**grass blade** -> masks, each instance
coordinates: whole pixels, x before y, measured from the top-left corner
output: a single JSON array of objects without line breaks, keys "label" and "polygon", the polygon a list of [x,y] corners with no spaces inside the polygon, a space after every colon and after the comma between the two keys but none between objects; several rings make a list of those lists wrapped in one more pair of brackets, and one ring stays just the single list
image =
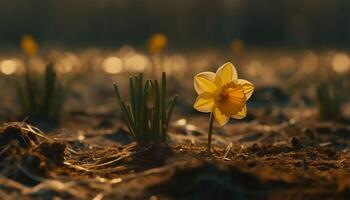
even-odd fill
[{"label": "grass blade", "polygon": [[146,80],[144,84],[143,74],[129,78],[130,105],[126,105],[123,100],[117,84],[114,84],[117,100],[120,106],[123,117],[132,135],[137,142],[149,144],[150,143],[166,143],[168,125],[173,108],[176,101],[176,95],[166,106],[166,94],[167,86],[165,73],[163,73],[160,84],[157,80]]}]

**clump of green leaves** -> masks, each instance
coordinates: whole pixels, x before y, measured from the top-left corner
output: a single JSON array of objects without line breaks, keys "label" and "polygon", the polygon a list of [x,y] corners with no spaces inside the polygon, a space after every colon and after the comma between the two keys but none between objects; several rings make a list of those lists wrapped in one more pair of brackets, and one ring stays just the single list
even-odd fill
[{"label": "clump of green leaves", "polygon": [[166,76],[163,72],[160,84],[157,80],[151,80],[143,81],[143,75],[133,76],[129,78],[129,82],[130,102],[127,104],[121,96],[120,91],[117,84],[114,84],[114,86],[118,102],[124,119],[131,134],[137,142],[145,144],[154,143],[158,144],[163,143],[167,143],[167,133],[171,116],[177,97],[176,95],[169,101],[167,101],[166,94],[167,89]]},{"label": "clump of green leaves", "polygon": [[52,64],[47,64],[46,69],[44,75],[40,75],[31,71],[27,68],[22,81],[17,84],[17,91],[20,103],[21,103],[22,117],[26,117],[30,122],[37,123],[39,122],[56,123],[59,121],[59,117],[62,109],[63,101],[63,91],[60,83],[57,78],[57,74]]},{"label": "clump of green leaves", "polygon": [[333,84],[325,82],[322,82],[318,85],[317,90],[317,95],[319,114],[320,120],[334,120],[339,119],[340,116],[341,118],[341,107],[342,101],[340,89],[342,84],[338,81]]}]

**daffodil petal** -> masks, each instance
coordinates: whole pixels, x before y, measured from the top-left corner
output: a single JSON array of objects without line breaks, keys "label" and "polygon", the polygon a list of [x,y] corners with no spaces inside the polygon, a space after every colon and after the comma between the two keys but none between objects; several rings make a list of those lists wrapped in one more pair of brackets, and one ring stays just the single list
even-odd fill
[{"label": "daffodil petal", "polygon": [[250,82],[246,80],[242,79],[238,79],[237,84],[241,85],[243,87],[244,93],[246,97],[247,101],[250,98],[254,90],[254,85]]},{"label": "daffodil petal", "polygon": [[209,93],[202,93],[202,94],[198,96],[194,105],[194,108],[199,111],[202,112],[211,112],[213,111],[214,103],[213,94]]},{"label": "daffodil petal", "polygon": [[199,95],[205,92],[214,93],[217,89],[217,88],[214,82],[215,82],[215,74],[212,72],[204,72],[197,74],[194,79],[194,86],[197,93]]},{"label": "daffodil petal", "polygon": [[223,86],[228,83],[233,81],[236,82],[238,78],[237,72],[235,67],[232,63],[228,62],[224,64],[217,70],[215,79],[215,83],[220,86]]},{"label": "daffodil petal", "polygon": [[231,116],[231,118],[238,119],[244,119],[242,118],[246,117],[247,113],[247,109],[246,104],[241,111],[236,114]]},{"label": "daffodil petal", "polygon": [[214,109],[214,116],[216,120],[220,125],[221,126],[225,125],[228,121],[229,120],[229,116],[227,116],[220,112],[222,111],[218,110],[220,109],[216,107]]}]

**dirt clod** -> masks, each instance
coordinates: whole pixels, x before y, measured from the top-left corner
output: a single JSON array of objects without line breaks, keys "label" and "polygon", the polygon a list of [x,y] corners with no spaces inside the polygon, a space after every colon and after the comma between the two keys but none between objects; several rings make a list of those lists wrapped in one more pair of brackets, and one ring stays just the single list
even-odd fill
[{"label": "dirt clod", "polygon": [[66,147],[67,146],[63,143],[57,142],[43,142],[34,149],[34,151],[39,153],[43,155],[51,162],[52,162],[57,165],[61,165],[63,163],[64,159],[64,154]]},{"label": "dirt clod", "polygon": [[40,140],[37,135],[30,131],[26,130],[26,124],[22,123],[12,122],[14,123],[7,123],[0,127],[0,147],[4,146],[8,144],[12,141],[18,141],[20,146],[23,148],[27,148],[32,147],[36,145],[40,142]]}]

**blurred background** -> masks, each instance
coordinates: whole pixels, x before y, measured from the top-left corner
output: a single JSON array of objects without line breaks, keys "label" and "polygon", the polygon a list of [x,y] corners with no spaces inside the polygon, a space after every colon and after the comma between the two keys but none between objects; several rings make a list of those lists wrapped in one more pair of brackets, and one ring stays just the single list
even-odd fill
[{"label": "blurred background", "polygon": [[226,45],[237,37],[249,45],[280,46],[338,46],[345,47],[350,44],[350,1],[346,0],[218,0],[188,0],[184,1],[172,0],[117,0],[33,0],[29,1],[17,0],[0,0],[0,46],[16,46],[22,35],[29,34],[36,38],[40,44],[52,44],[70,46],[81,46],[98,45],[114,47],[125,43],[142,46],[149,35],[159,31],[166,34],[172,43],[171,47],[214,46]]},{"label": "blurred background", "polygon": [[[350,115],[350,107],[348,91],[350,87],[350,59],[349,55],[350,35],[350,1],[346,0],[190,0],[183,1],[173,0],[36,0],[30,1],[16,0],[0,0],[0,89],[12,95],[0,95],[0,117],[14,115],[12,106],[16,105],[15,82],[21,79],[24,73],[30,69],[35,72],[43,73],[48,62],[52,62],[60,77],[71,88],[67,105],[69,112],[78,112],[73,110],[94,110],[87,112],[114,113],[117,108],[112,86],[113,82],[127,83],[128,75],[143,72],[148,77],[158,77],[161,71],[165,71],[170,79],[171,93],[180,93],[179,106],[186,114],[195,112],[192,107],[196,97],[193,87],[193,75],[203,71],[214,71],[225,62],[232,62],[237,68],[241,77],[254,83],[256,90],[249,106],[263,107],[268,114],[261,114],[263,120],[268,115],[282,116],[271,107],[292,107],[302,108],[295,113],[310,116],[325,116],[320,118],[333,119]],[[314,109],[310,113],[306,107]],[[292,113],[287,109],[286,115]]]}]

